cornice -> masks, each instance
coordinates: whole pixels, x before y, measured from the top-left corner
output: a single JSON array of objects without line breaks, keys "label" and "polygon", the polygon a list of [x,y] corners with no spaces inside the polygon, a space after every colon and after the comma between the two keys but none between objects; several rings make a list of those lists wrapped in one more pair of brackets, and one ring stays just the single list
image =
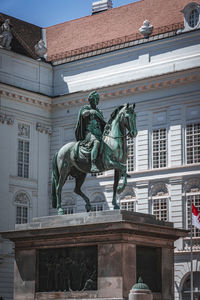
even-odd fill
[{"label": "cornice", "polygon": [[[193,70],[188,70],[187,73],[178,73],[168,74],[164,77],[159,76],[158,78],[151,78],[152,82],[147,81],[142,83],[143,80],[126,82],[121,84],[128,84],[134,86],[129,88],[118,88],[119,84],[105,87],[98,89],[101,96],[101,101],[104,101],[120,97],[132,96],[138,94],[155,90],[169,88],[177,86],[186,84],[200,80],[200,72],[197,69]],[[3,96],[17,102],[34,106],[47,111],[51,111],[54,109],[68,109],[72,107],[77,106],[84,105],[87,101],[87,97],[79,97],[72,99],[73,95],[68,94],[54,98],[52,97],[38,95],[36,92],[35,95],[28,95],[29,91],[27,91],[27,95],[25,96],[18,90],[12,91],[8,91],[7,85],[0,85],[0,96]],[[101,93],[100,91],[104,88],[110,89],[108,88],[116,89],[116,91]],[[6,121],[8,117],[2,116],[1,118],[1,122],[5,121],[9,123],[10,121]],[[91,91],[89,90],[83,93],[88,93]],[[42,97],[47,98],[42,100]]]},{"label": "cornice", "polygon": [[[13,101],[19,102],[25,104],[27,104],[49,111],[52,109],[52,105],[51,103],[52,99],[53,98],[49,97],[50,100],[49,103],[41,99],[42,98],[38,99],[38,95],[37,94],[34,96],[25,96],[20,93],[20,91],[14,91],[10,92],[5,88],[1,86],[0,89],[0,96],[3,96],[12,100]],[[28,95],[28,92],[27,93]]]},{"label": "cornice", "polygon": [[[196,73],[191,74],[175,74],[177,78],[173,78],[169,79],[169,73],[167,78],[158,77],[156,81],[153,77],[152,79],[153,83],[149,83],[149,81],[145,83],[130,82],[130,85],[135,85],[135,87],[126,88],[122,88],[115,91],[105,93],[101,93],[101,89],[99,89],[100,96],[102,101],[111,100],[109,99],[128,96],[133,96],[133,95],[145,92],[161,89],[173,87],[181,85],[186,84],[200,80],[200,73],[196,71]],[[62,108],[68,109],[74,106],[79,106],[84,104],[88,102],[87,97],[83,97],[74,99],[64,99],[62,95],[62,100],[58,97],[53,99],[53,103],[51,107],[59,109],[64,109]],[[118,85],[114,86],[111,87],[116,89]],[[87,91],[88,94],[91,91]],[[127,81],[126,84],[128,83]]]}]

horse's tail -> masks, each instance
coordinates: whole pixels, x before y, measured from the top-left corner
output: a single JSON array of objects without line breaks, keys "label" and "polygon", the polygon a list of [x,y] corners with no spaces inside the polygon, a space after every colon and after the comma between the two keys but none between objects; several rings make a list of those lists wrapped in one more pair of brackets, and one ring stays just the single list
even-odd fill
[{"label": "horse's tail", "polygon": [[57,207],[57,200],[56,193],[56,189],[59,179],[59,174],[57,164],[57,160],[58,152],[56,152],[53,158],[52,165],[52,175],[51,182],[52,184],[51,193],[52,207],[55,208]]}]

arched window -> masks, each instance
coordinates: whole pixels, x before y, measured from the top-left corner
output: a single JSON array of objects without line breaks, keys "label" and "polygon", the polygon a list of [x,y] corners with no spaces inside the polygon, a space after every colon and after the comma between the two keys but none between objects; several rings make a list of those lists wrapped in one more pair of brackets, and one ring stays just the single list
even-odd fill
[{"label": "arched window", "polygon": [[29,199],[26,193],[25,192],[21,192],[17,194],[15,198],[14,203],[16,206],[16,224],[18,224],[27,223],[29,220],[29,208],[30,204]]},{"label": "arched window", "polygon": [[[190,300],[191,298],[191,287],[190,278],[190,274],[187,275],[185,279],[182,287],[181,296],[182,296],[181,299],[184,300]],[[199,271],[195,271],[194,273],[193,271],[193,290],[194,300],[197,299],[197,300],[200,299],[200,273]]]},{"label": "arched window", "polygon": [[152,208],[152,213],[157,217],[155,218],[163,221],[168,221],[169,217],[169,197],[168,190],[165,184],[163,183],[157,183],[151,186]]},{"label": "arched window", "polygon": [[96,193],[96,194],[92,196],[91,207],[92,207],[91,211],[101,211],[105,210],[105,199],[104,195],[100,193]]},{"label": "arched window", "polygon": [[68,193],[64,193],[63,196],[62,206],[64,211],[64,214],[72,214],[76,213],[76,202],[74,198],[69,194]]},{"label": "arched window", "polygon": [[136,211],[136,197],[134,192],[131,188],[131,190],[128,190],[124,192],[120,198],[120,209],[123,210],[132,211]]}]

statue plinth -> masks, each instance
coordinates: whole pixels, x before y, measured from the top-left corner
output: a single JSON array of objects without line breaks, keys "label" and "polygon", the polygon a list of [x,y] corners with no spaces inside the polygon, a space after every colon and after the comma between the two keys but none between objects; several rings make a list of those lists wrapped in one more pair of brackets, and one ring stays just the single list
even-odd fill
[{"label": "statue plinth", "polygon": [[9,239],[15,243],[15,261],[14,300],[33,299],[41,300],[52,299],[123,299],[127,298],[131,288],[140,275],[155,295],[160,294],[162,299],[173,299],[173,257],[174,241],[180,237],[186,236],[186,231],[173,228],[173,224],[156,220],[154,216],[150,215],[117,210],[109,211],[84,213],[69,215],[35,218],[32,223],[16,225],[16,230],[2,233],[3,237]]}]

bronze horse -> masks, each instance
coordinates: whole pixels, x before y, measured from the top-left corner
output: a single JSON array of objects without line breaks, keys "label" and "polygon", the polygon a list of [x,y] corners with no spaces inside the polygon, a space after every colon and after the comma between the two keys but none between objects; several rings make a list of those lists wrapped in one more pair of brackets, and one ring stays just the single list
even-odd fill
[{"label": "bronze horse", "polygon": [[[111,115],[110,119],[105,127],[102,138],[99,152],[100,154],[97,162],[99,170],[102,172],[108,170],[114,169],[115,171],[114,177],[113,194],[112,202],[114,209],[119,209],[119,206],[116,201],[116,195],[123,191],[127,182],[127,170],[126,166],[127,156],[127,143],[126,138],[128,134],[132,138],[137,137],[136,120],[136,115],[134,110],[135,104],[130,105],[126,104],[118,107]],[[91,162],[83,158],[79,161],[76,157],[77,142],[72,142],[65,145],[55,154],[53,158],[52,181],[52,207],[58,209],[58,214],[64,214],[63,210],[61,206],[61,194],[62,188],[68,177],[70,175],[76,179],[74,192],[82,197],[86,201],[85,207],[88,212],[91,211],[91,206],[89,198],[81,191],[81,187],[86,177],[87,173],[90,173]],[[121,176],[123,176],[123,180],[122,185],[118,186]]]}]

